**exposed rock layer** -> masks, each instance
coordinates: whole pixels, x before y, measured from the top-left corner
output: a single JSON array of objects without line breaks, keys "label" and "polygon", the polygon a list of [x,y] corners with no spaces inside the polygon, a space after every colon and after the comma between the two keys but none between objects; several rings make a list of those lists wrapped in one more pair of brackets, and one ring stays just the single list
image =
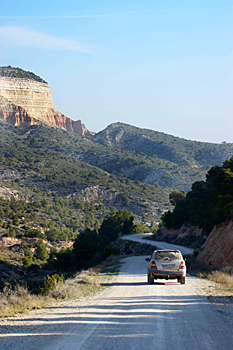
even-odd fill
[{"label": "exposed rock layer", "polygon": [[228,222],[220,226],[213,229],[202,248],[204,249],[198,254],[197,259],[202,262],[204,262],[209,265],[216,267],[229,267],[233,268],[233,221]]},{"label": "exposed rock layer", "polygon": [[[42,80],[40,81],[26,78],[12,77],[13,68],[4,67],[4,73],[10,76],[0,76],[0,117],[15,126],[20,126],[24,127],[42,123],[55,126],[65,130],[83,135],[89,135],[91,134],[85,127],[81,120],[74,121],[59,112],[55,110],[52,100],[52,92],[47,83]],[[17,76],[17,68],[16,71]]]}]

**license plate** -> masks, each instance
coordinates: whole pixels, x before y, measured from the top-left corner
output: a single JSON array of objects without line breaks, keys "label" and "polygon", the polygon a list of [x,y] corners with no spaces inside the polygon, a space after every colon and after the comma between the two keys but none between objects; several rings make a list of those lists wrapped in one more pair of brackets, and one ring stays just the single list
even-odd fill
[{"label": "license plate", "polygon": [[175,264],[162,264],[162,267],[165,268],[174,268]]}]

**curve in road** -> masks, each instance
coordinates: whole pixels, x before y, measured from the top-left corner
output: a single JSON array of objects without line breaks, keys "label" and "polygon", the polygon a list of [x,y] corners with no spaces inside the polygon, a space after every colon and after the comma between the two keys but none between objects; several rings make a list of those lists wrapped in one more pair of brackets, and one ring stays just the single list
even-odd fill
[{"label": "curve in road", "polygon": [[120,237],[124,240],[129,240],[137,242],[142,244],[144,243],[149,244],[153,246],[155,246],[159,249],[177,249],[181,251],[182,255],[193,254],[193,249],[178,245],[170,244],[166,242],[154,241],[145,238],[152,236],[150,235],[152,234],[134,234],[130,235],[125,235]]}]

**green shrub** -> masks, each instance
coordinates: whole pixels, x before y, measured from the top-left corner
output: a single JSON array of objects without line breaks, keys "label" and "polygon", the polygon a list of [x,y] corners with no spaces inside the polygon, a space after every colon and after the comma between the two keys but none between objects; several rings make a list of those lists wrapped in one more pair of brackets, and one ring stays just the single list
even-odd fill
[{"label": "green shrub", "polygon": [[8,262],[8,259],[5,257],[0,256],[0,260],[3,261]]},{"label": "green shrub", "polygon": [[[24,253],[23,264],[25,267],[29,267],[32,263],[32,253],[29,248],[27,248]],[[22,246],[23,241],[21,244]],[[25,241],[24,243],[26,243]]]},{"label": "green shrub", "polygon": [[113,254],[114,255],[118,255],[118,251],[117,248],[114,247],[110,245],[107,246],[106,245],[101,254],[102,257],[102,260],[106,260],[109,256]]},{"label": "green shrub", "polygon": [[64,283],[64,276],[56,273],[50,276],[49,274],[45,279],[44,277],[44,288],[40,288],[40,291],[42,295],[48,295],[50,291],[54,289],[56,286],[56,285],[60,284],[60,285]]},{"label": "green shrub", "polygon": [[59,268],[65,269],[65,270],[74,266],[75,264],[73,250],[73,248],[63,248],[57,253],[56,254],[56,258],[57,258],[56,262],[56,266]]},{"label": "green shrub", "polygon": [[49,254],[48,253],[45,245],[41,239],[37,244],[37,247],[35,251],[34,257],[37,259],[42,260],[40,261],[45,261],[49,258]]}]

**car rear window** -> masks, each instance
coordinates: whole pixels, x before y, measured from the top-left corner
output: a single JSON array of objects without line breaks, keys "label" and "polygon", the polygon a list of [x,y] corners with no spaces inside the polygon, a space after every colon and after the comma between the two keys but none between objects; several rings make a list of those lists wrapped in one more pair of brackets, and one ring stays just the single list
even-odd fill
[{"label": "car rear window", "polygon": [[182,258],[180,252],[176,251],[160,251],[156,253],[154,259],[157,260],[181,260]]}]

